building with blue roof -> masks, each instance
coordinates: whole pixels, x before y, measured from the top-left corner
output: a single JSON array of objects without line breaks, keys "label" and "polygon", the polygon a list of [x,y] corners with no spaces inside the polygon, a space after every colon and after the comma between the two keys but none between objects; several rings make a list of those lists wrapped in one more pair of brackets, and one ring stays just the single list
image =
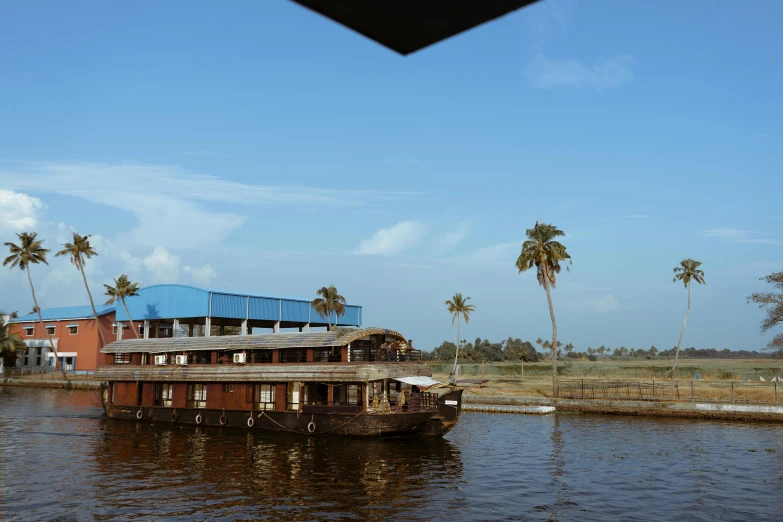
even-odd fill
[{"label": "building with blue roof", "polygon": [[[258,330],[277,333],[284,329],[293,329],[304,332],[328,326],[360,327],[362,323],[362,307],[355,305],[345,305],[345,315],[328,318],[317,313],[308,300],[255,294],[223,292],[176,284],[163,284],[140,288],[138,295],[125,299],[128,313],[120,301],[112,305],[97,305],[96,309],[106,342],[135,337],[130,325],[142,338],[157,338],[187,336],[246,335]],[[44,328],[40,326],[37,312],[9,320],[11,331],[20,335],[28,347],[28,354],[17,363],[26,368],[51,368],[53,363],[49,336],[57,349],[61,364],[69,371],[93,370],[100,364],[99,351],[101,347],[94,317],[90,306],[52,308],[41,310]]]}]

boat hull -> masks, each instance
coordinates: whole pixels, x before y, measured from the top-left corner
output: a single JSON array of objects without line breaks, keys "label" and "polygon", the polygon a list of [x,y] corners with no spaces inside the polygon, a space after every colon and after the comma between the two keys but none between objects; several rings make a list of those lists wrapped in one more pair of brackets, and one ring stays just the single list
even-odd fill
[{"label": "boat hull", "polygon": [[[133,421],[233,428],[252,430],[263,430],[287,432],[309,435],[328,435],[370,437],[381,437],[417,435],[443,436],[453,428],[460,414],[462,389],[443,394],[439,399],[438,410],[411,413],[407,412],[379,414],[363,412],[311,413],[271,411],[219,410],[180,408],[125,406],[107,404],[102,390],[103,407],[108,417]],[[445,402],[458,403],[449,405]]]}]

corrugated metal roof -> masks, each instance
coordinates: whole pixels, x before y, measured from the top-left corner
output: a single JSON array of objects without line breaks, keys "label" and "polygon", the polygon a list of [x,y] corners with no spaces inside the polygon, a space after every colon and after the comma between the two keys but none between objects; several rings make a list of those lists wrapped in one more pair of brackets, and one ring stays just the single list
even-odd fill
[{"label": "corrugated metal roof", "polygon": [[[126,299],[127,309],[134,320],[147,320],[202,317],[211,317],[243,320],[247,319],[272,323],[277,322],[299,324],[327,325],[327,319],[318,315],[312,308],[309,300],[265,296],[247,293],[223,292],[203,289],[187,285],[165,284],[145,287],[140,289],[138,295]],[[361,306],[345,304],[345,315],[338,319],[332,314],[331,323],[346,326],[361,326]],[[128,320],[123,307],[118,307],[117,312],[117,319],[121,321]]]},{"label": "corrugated metal roof", "polygon": [[[71,307],[50,308],[42,310],[41,314],[44,321],[69,320],[87,318],[93,318],[92,308],[89,306],[75,306]],[[8,323],[16,323],[34,321],[38,321],[38,313],[33,313],[15,319],[11,319]],[[112,312],[116,310],[114,305],[96,305],[96,313],[101,316]]]},{"label": "corrugated metal roof", "polygon": [[414,376],[431,376],[431,369],[423,364],[410,363],[372,364],[313,363],[309,364],[209,365],[179,366],[173,365],[161,366],[147,366],[109,365],[97,368],[95,378],[104,381],[213,382],[241,382],[246,381],[287,382],[343,382],[370,381],[388,378],[395,379]]},{"label": "corrugated metal roof", "polygon": [[131,339],[116,341],[105,346],[100,352],[107,353],[129,353],[138,352],[155,353],[189,351],[236,350],[303,348],[319,348],[341,346],[347,345],[357,339],[371,335],[388,335],[402,340],[406,339],[399,332],[380,328],[367,328],[358,330],[324,332],[278,333],[255,335],[242,335],[199,337],[162,338],[158,339]]}]

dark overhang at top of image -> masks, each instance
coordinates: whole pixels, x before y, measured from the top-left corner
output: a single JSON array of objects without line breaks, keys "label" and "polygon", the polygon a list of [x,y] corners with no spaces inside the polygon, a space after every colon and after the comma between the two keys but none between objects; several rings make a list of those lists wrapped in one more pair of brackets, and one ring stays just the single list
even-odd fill
[{"label": "dark overhang at top of image", "polygon": [[411,53],[538,1],[536,0],[292,0],[331,19],[403,55]]}]

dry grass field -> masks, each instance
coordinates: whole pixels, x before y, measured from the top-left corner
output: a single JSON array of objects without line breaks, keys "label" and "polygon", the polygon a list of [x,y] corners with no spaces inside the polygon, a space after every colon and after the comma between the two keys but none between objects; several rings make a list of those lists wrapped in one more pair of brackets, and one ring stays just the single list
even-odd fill
[{"label": "dry grass field", "polygon": [[[771,384],[772,378],[778,376],[783,377],[783,359],[680,359],[674,380],[664,380],[671,368],[671,361],[663,359],[651,360],[617,360],[607,359],[593,362],[585,360],[573,360],[559,361],[558,372],[561,382],[584,383],[597,394],[608,397],[647,398],[652,391],[652,383],[656,383],[655,395],[657,399],[750,402],[774,402],[778,399],[783,399],[783,383]],[[462,364],[463,378],[482,378],[489,380],[484,387],[472,392],[490,395],[499,394],[510,394],[534,397],[551,397],[551,364],[547,362],[525,364],[524,375],[520,364],[506,363]],[[452,365],[445,363],[431,363],[434,378],[446,382]],[[623,389],[606,389],[601,383],[620,380],[625,383]]]}]

